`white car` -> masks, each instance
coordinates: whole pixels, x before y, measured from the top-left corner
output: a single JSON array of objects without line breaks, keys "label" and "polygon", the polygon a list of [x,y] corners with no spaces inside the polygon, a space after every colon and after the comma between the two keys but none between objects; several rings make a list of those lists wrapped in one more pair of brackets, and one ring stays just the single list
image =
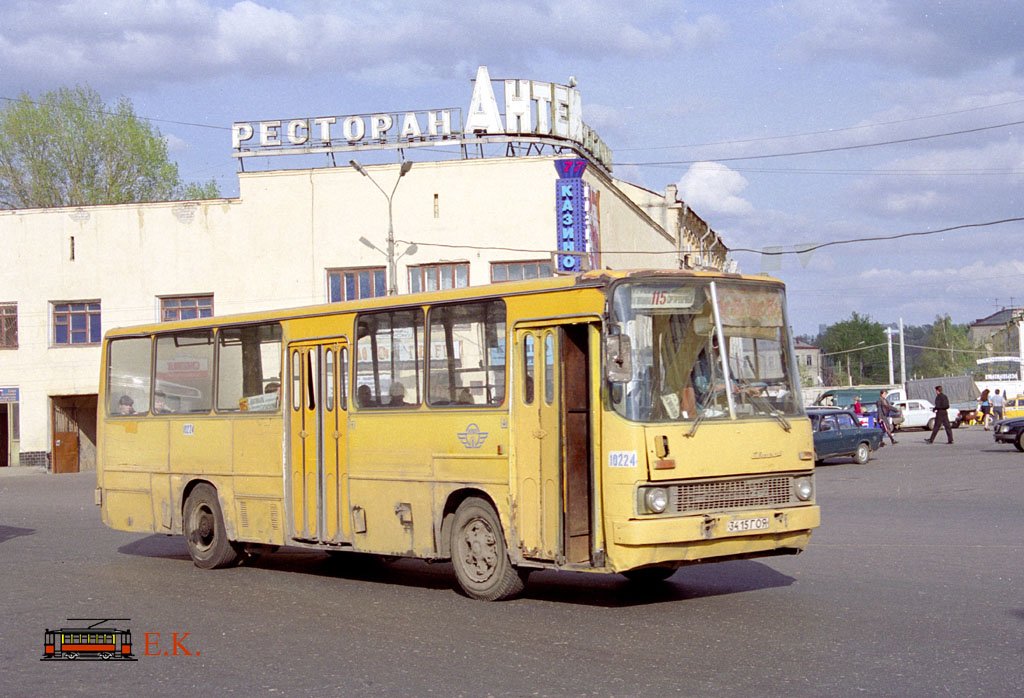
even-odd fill
[{"label": "white car", "polygon": [[[933,429],[935,416],[933,403],[923,399],[914,399],[896,403],[901,410],[904,418],[903,423],[898,426],[899,429],[916,428],[923,428],[929,430]],[[954,425],[958,412],[948,408],[947,413],[951,427]]]}]

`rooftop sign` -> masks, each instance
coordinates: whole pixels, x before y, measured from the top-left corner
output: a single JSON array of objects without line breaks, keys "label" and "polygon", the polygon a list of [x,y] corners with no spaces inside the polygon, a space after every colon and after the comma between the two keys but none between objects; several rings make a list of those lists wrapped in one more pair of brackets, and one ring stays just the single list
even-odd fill
[{"label": "rooftop sign", "polygon": [[556,145],[573,145],[603,167],[611,169],[611,151],[593,130],[583,122],[581,94],[574,86],[520,79],[497,81],[503,83],[504,113],[499,108],[493,85],[486,66],[479,66],[466,121],[462,123],[462,110],[457,107],[428,110],[350,115],[339,115],[236,122],[232,125],[233,157],[242,157],[410,147],[436,145],[440,142],[471,143],[526,141]]}]

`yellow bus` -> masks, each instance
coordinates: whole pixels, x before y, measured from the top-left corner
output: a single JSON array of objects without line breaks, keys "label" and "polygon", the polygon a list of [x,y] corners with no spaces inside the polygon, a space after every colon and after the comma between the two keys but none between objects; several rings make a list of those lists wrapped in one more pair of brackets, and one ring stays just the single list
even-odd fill
[{"label": "yellow bus", "polygon": [[219,568],[279,546],[451,561],[457,581],[468,596],[490,601],[515,595],[533,569],[552,569],[621,574],[638,581],[664,580],[683,564],[801,552],[820,518],[814,495],[812,432],[801,405],[782,282],[733,274],[674,271],[594,271],[578,275],[111,330],[105,337],[99,403],[97,497],[105,524],[120,530],[183,535],[197,567]]}]

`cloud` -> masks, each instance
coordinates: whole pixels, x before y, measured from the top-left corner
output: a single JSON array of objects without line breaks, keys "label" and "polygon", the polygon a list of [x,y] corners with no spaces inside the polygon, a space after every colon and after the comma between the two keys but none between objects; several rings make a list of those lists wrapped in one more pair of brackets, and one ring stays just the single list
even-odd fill
[{"label": "cloud", "polygon": [[939,4],[931,0],[865,0],[855,3],[823,3],[817,0],[797,0],[777,13],[801,29],[787,45],[785,52],[808,61],[831,59],[873,62],[891,68],[904,68],[920,74],[933,75],[963,74],[1000,61],[1011,62],[1019,75],[1024,69],[1024,44],[1020,41],[1024,25],[1019,5],[998,0],[947,0]]},{"label": "cloud", "polygon": [[597,3],[584,9],[551,0],[484,0],[478,4],[446,6],[444,10],[393,0],[379,2],[311,5],[300,3],[287,10],[277,9],[267,0],[244,0],[221,6],[211,0],[161,0],[142,4],[125,0],[69,0],[58,5],[42,0],[14,0],[5,5],[4,22],[0,29],[0,83],[23,88],[87,82],[99,89],[131,82],[141,87],[230,76],[256,78],[278,75],[308,76],[322,70],[367,81],[404,80],[436,81],[471,75],[476,64],[512,65],[524,68],[552,56],[568,61],[669,57],[688,50],[705,50],[728,32],[724,22],[710,14],[688,21],[669,0],[632,5]]},{"label": "cloud", "polygon": [[742,175],[719,163],[707,162],[694,163],[678,182],[679,193],[682,199],[703,217],[714,214],[746,216],[753,212],[753,206],[738,195],[747,187],[748,182]]}]

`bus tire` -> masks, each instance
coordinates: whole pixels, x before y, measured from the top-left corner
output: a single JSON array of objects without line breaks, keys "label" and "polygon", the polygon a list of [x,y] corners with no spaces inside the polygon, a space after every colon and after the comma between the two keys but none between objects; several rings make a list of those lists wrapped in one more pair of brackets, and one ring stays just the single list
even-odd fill
[{"label": "bus tire", "polygon": [[853,458],[854,462],[859,465],[862,465],[867,463],[870,457],[870,446],[865,442],[858,444],[858,445]]},{"label": "bus tire", "polygon": [[214,569],[233,565],[239,561],[239,553],[227,538],[226,530],[216,491],[210,484],[200,483],[193,489],[185,503],[183,519],[185,536],[188,549],[195,565],[203,569]]},{"label": "bus tire", "polygon": [[463,591],[471,598],[490,601],[506,599],[520,593],[524,587],[524,579],[512,565],[508,555],[502,530],[498,516],[490,504],[480,498],[468,498],[460,504],[455,514],[451,536],[451,557],[457,580]]}]

